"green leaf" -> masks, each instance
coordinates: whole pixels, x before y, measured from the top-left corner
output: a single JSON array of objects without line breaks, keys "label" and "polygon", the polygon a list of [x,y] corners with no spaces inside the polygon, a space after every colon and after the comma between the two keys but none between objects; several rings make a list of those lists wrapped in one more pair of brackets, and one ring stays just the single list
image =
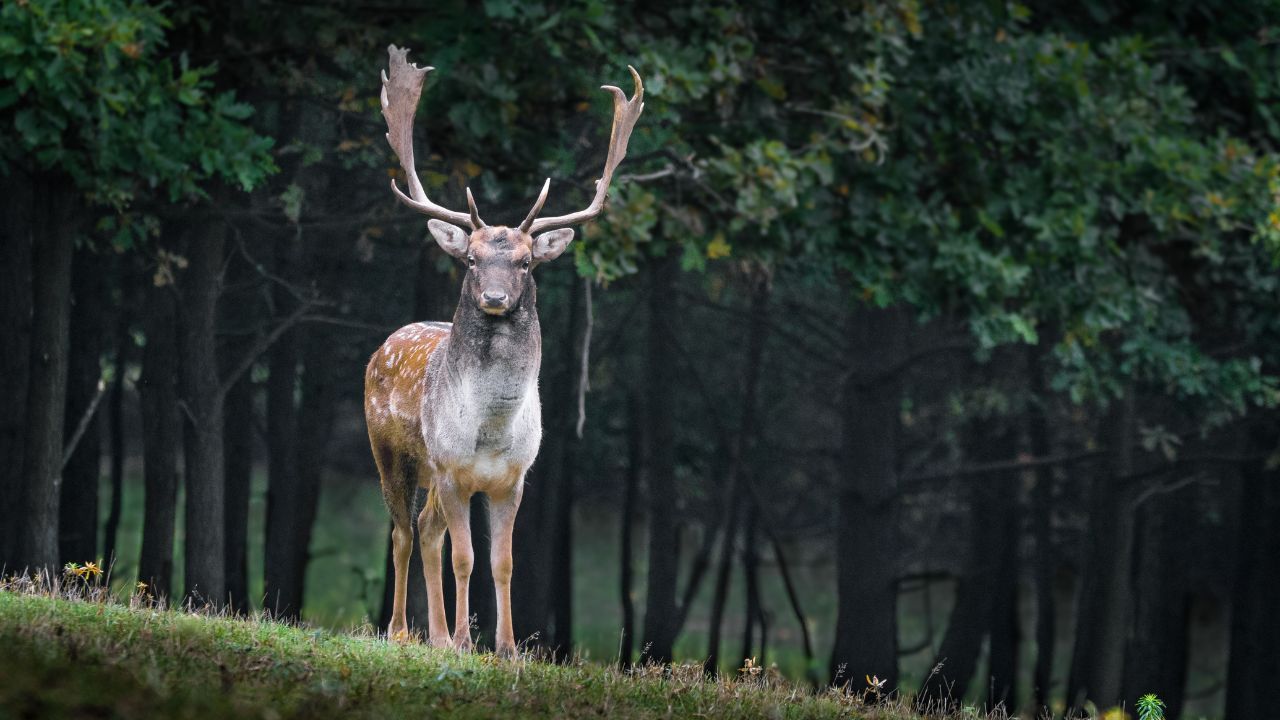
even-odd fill
[{"label": "green leaf", "polygon": [[994,219],[986,213],[985,209],[978,208],[978,220],[983,226],[997,238],[1001,239],[1005,237],[1005,232],[1001,225]]},{"label": "green leaf", "polygon": [[682,269],[686,272],[704,272],[706,268],[706,257],[695,244],[689,243],[682,246],[682,252],[680,264]]},{"label": "green leaf", "polygon": [[297,183],[291,183],[279,197],[285,215],[291,223],[297,224],[300,220],[302,210],[303,202],[305,198],[305,192]]},{"label": "green leaf", "polygon": [[193,106],[201,104],[203,100],[203,94],[199,89],[192,87],[182,87],[178,92],[177,97],[180,102],[189,106]]}]

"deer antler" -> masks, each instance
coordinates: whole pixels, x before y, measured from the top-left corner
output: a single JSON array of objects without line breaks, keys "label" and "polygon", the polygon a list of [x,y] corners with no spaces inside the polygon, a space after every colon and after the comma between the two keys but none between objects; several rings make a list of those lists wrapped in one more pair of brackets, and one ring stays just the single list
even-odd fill
[{"label": "deer antler", "polygon": [[479,215],[468,187],[467,192],[469,213],[456,212],[436,204],[427,197],[414,168],[412,128],[425,77],[434,67],[419,68],[406,60],[409,50],[390,45],[388,49],[389,57],[389,70],[381,73],[383,87],[381,94],[382,112],[389,128],[386,136],[406,175],[411,196],[406,196],[392,179],[391,186],[398,199],[406,205],[427,216],[457,225],[467,226],[474,230],[485,226]]},{"label": "deer antler", "polygon": [[592,202],[586,209],[566,215],[538,219],[537,215],[541,210],[548,194],[550,179],[546,181],[538,198],[529,214],[520,226],[520,231],[532,234],[552,228],[578,224],[595,218],[601,211],[615,170],[625,156],[630,135],[644,107],[643,100],[644,89],[641,78],[634,67],[627,66],[634,80],[635,93],[629,101],[622,89],[612,86],[601,87],[614,95],[614,117],[607,158],[602,176],[596,182],[596,191]]}]

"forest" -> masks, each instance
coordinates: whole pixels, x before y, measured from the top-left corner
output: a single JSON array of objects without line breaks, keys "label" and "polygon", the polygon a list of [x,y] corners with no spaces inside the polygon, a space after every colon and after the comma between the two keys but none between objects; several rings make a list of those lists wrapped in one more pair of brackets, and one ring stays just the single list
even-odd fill
[{"label": "forest", "polygon": [[[542,441],[514,527],[512,612],[517,641],[550,657],[628,666],[693,661],[713,675],[769,666],[798,683],[1050,716],[1124,706],[1154,692],[1170,717],[1267,718],[1280,657],[1280,8],[1272,2],[826,0],[811,3],[564,0],[275,0],[184,3],[137,0],[4,0],[0,23],[0,574],[57,573],[93,562],[121,592],[340,629],[389,626],[393,544],[364,415],[366,363],[391,332],[414,321],[453,319],[467,273],[387,185],[408,180],[389,144],[379,94],[391,44],[431,67],[414,127],[417,175],[434,201],[461,210],[470,192],[491,224],[516,226],[550,177],[545,215],[571,213],[589,203],[609,150],[612,84],[632,93],[631,65],[643,77],[645,106],[599,219],[580,225],[564,256],[534,270],[542,332]],[[469,593],[478,648],[494,648],[495,600],[485,497],[470,505],[476,561]],[[427,600],[416,543],[407,601],[410,628],[426,632]]]}]

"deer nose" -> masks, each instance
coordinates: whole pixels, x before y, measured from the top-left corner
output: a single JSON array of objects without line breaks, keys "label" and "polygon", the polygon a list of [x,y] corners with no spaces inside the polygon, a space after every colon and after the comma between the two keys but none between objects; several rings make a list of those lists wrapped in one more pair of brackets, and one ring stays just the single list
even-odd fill
[{"label": "deer nose", "polygon": [[506,293],[498,290],[485,290],[482,294],[482,299],[487,306],[496,307],[504,305],[507,299]]}]

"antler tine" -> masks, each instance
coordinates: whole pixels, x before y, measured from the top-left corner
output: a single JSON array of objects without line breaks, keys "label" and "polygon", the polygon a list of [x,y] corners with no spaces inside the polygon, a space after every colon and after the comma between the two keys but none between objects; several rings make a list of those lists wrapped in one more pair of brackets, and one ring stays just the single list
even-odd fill
[{"label": "antler tine", "polygon": [[596,192],[591,204],[583,210],[563,216],[535,219],[545,200],[549,180],[530,215],[521,225],[521,229],[532,234],[552,228],[578,224],[595,218],[602,210],[614,171],[625,156],[630,135],[644,107],[643,99],[644,91],[642,79],[633,66],[627,66],[633,78],[635,92],[629,101],[622,89],[612,86],[601,86],[614,96],[614,116],[607,158],[602,176],[596,183]]},{"label": "antler tine", "polygon": [[473,229],[479,229],[487,226],[479,216],[472,192],[468,186],[466,189],[466,195],[468,203],[469,215],[469,219]]},{"label": "antler tine", "polygon": [[541,211],[544,205],[548,195],[550,183],[550,178],[547,178],[537,199],[533,207],[519,227],[520,232],[525,233],[529,232],[530,228],[537,216]]},{"label": "antler tine", "polygon": [[483,226],[468,191],[470,214],[453,211],[436,204],[428,198],[415,171],[414,162],[412,128],[425,77],[432,67],[419,68],[406,60],[409,50],[389,45],[389,71],[381,72],[382,84],[381,99],[382,111],[388,127],[387,140],[398,158],[407,178],[410,196],[405,196],[392,178],[390,187],[401,202],[425,215],[457,225],[470,226],[473,230]]}]

